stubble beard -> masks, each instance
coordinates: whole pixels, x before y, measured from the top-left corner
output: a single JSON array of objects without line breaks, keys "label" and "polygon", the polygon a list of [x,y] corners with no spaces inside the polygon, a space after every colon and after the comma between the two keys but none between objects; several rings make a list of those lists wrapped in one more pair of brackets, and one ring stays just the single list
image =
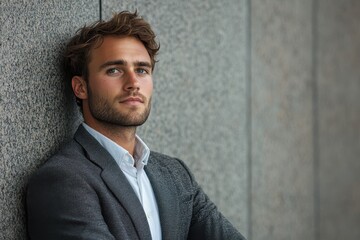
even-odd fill
[{"label": "stubble beard", "polygon": [[[89,95],[89,108],[90,112],[95,119],[103,123],[108,125],[112,125],[122,127],[136,127],[140,126],[146,122],[150,113],[151,107],[151,97],[148,101],[144,100],[145,104],[147,101],[147,105],[141,113],[135,106],[133,109],[131,108],[126,111],[120,111],[112,104],[120,104],[118,100],[116,100],[121,98],[116,98],[115,102],[111,102],[107,99],[92,93],[91,89],[89,87],[88,91]],[[136,96],[136,94],[130,94],[127,96]]]}]

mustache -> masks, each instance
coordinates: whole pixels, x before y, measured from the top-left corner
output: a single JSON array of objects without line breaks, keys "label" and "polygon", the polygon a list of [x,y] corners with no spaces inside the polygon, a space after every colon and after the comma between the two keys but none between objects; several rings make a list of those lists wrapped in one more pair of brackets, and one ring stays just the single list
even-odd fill
[{"label": "mustache", "polygon": [[134,91],[135,92],[125,93],[118,96],[117,97],[116,99],[121,102],[122,101],[123,101],[131,97],[138,98],[139,98],[143,101],[141,102],[147,102],[147,98],[142,94],[138,92]]}]

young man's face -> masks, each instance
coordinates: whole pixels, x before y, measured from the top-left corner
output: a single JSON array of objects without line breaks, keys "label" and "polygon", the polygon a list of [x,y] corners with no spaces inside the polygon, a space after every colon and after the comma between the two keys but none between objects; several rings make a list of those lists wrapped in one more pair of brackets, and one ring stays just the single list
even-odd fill
[{"label": "young man's face", "polygon": [[122,126],[139,126],[145,122],[150,112],[151,105],[151,99],[153,87],[151,59],[143,44],[137,39],[130,37],[119,37],[107,36],[99,48],[92,49],[88,66],[87,96],[83,101],[84,112],[88,110],[88,114],[84,114],[85,122],[89,120],[98,124],[104,123]]}]

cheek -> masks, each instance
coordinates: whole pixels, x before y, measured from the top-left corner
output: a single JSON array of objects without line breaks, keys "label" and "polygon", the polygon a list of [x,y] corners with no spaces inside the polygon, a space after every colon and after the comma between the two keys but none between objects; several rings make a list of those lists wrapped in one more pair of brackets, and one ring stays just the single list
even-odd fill
[{"label": "cheek", "polygon": [[147,86],[147,90],[150,94],[151,96],[153,89],[153,82],[151,78],[148,82]]},{"label": "cheek", "polygon": [[95,91],[101,95],[111,95],[116,93],[117,89],[121,88],[120,87],[117,81],[112,80],[114,79],[101,78],[97,78],[96,80],[91,82],[91,88],[94,92]]},{"label": "cheek", "polygon": [[146,93],[149,99],[150,98],[151,98],[153,91],[153,84],[152,83],[148,85],[145,91],[146,91]]},{"label": "cheek", "polygon": [[151,83],[149,85],[149,90],[151,94],[153,91],[153,82],[151,80]]}]

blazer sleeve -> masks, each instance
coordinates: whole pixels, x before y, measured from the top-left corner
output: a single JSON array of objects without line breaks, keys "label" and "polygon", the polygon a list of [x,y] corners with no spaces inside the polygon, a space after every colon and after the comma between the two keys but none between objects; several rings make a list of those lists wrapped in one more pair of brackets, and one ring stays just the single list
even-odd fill
[{"label": "blazer sleeve", "polygon": [[220,240],[224,239],[235,240],[245,240],[245,237],[240,234],[235,228],[218,210],[216,206],[208,197],[196,181],[193,175],[184,163],[181,160],[180,162],[183,166],[187,172],[190,178],[192,183],[193,193],[193,212],[188,237],[189,240],[197,240],[201,239],[212,240]]},{"label": "blazer sleeve", "polygon": [[28,231],[29,238],[33,240],[58,240],[62,239],[73,240],[96,240],[100,239],[111,240],[115,239],[110,232],[102,216],[98,197],[94,190],[81,176],[64,167],[62,168],[47,167],[40,170],[29,182],[27,192],[27,209]]}]

